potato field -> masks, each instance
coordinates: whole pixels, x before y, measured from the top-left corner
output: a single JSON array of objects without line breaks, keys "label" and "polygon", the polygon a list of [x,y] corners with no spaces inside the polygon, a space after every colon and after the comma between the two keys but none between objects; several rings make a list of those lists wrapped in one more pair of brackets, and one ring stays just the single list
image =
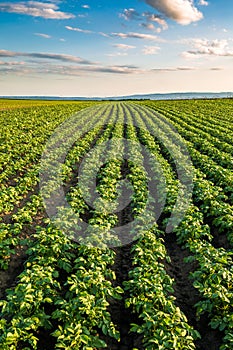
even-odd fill
[{"label": "potato field", "polygon": [[0,350],[53,350],[57,349],[161,350],[169,349],[200,350],[233,350],[233,122],[233,101],[229,99],[214,100],[134,101],[26,101],[0,100]]}]

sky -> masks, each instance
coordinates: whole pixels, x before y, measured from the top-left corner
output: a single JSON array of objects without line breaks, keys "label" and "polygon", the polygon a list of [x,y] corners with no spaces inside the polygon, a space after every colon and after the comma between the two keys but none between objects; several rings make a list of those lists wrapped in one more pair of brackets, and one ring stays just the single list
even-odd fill
[{"label": "sky", "polygon": [[4,1],[0,1],[0,96],[26,95],[75,96],[118,96],[134,94],[180,92],[210,92],[233,91],[233,2],[228,0],[105,0],[101,1],[91,0]]}]

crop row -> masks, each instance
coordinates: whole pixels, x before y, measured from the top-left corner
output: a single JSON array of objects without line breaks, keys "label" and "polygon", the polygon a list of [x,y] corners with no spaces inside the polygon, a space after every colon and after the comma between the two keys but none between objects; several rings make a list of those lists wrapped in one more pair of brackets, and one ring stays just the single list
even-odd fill
[{"label": "crop row", "polygon": [[[190,257],[189,261],[194,260],[198,262],[198,267],[192,276],[194,280],[193,286],[199,290],[202,300],[196,305],[197,311],[197,316],[207,313],[210,318],[210,324],[214,329],[218,328],[225,331],[225,335],[221,349],[230,349],[232,346],[232,321],[231,306],[233,294],[232,283],[228,281],[232,280],[232,253],[222,248],[215,248],[211,243],[212,238],[208,225],[203,224],[203,215],[200,211],[194,204],[190,204],[189,208],[182,221],[178,227],[174,231],[177,236],[177,242],[190,250]],[[177,182],[173,174],[173,180],[168,166],[163,169],[166,178],[176,188]],[[148,139],[148,146],[153,153],[157,145],[153,146],[153,138],[148,134],[143,139],[145,143]],[[170,186],[167,195],[174,204],[176,199],[177,191]],[[151,132],[153,128],[153,120],[157,115],[150,116],[151,120],[150,126]],[[148,119],[148,115],[144,114],[144,119]],[[168,221],[166,218],[164,224]]]},{"label": "crop row", "polygon": [[[211,225],[217,229],[220,234],[226,234],[231,245],[233,244],[232,237],[232,225],[233,211],[232,206],[228,203],[229,199],[224,193],[221,187],[217,186],[211,181],[206,179],[206,175],[199,169],[193,168],[193,183],[194,187],[192,191],[193,199],[196,205],[200,208],[202,212],[205,216],[207,220],[211,220]],[[158,141],[157,146],[159,146],[162,153],[172,164],[173,160],[173,157],[164,145],[165,144],[161,144],[160,140],[156,140]],[[153,130],[153,120],[146,119],[148,130]],[[153,115],[148,111],[147,113],[154,119]],[[156,121],[162,126],[166,127],[165,125],[160,123],[160,121]],[[172,150],[172,142],[170,147]],[[228,186],[230,190],[231,190],[231,186]],[[170,140],[167,140],[168,145]]]},{"label": "crop row", "polygon": [[[80,348],[87,349],[104,347],[105,343],[98,335],[97,327],[105,334],[116,338],[120,337],[112,324],[110,315],[107,309],[109,297],[120,298],[121,288],[113,288],[109,279],[114,279],[114,273],[107,267],[112,265],[114,261],[114,255],[111,251],[82,246],[74,243],[50,223],[45,229],[39,228],[35,236],[36,242],[32,243],[28,253],[29,257],[26,263],[26,268],[19,278],[19,282],[14,290],[9,291],[6,301],[2,301],[1,342],[3,349],[15,349],[21,345],[25,348],[37,349],[39,336],[42,329],[48,329],[57,340],[54,347],[67,349]],[[73,152],[73,156],[76,161],[83,155],[83,149],[77,147],[76,152]],[[77,198],[73,195],[70,203],[72,208],[77,205]],[[78,210],[82,208],[83,202],[78,202]],[[109,131],[107,129],[104,136],[108,139]],[[63,286],[60,279],[66,276]],[[51,314],[47,313],[47,309],[52,309]],[[71,155],[68,161],[72,161]],[[94,137],[91,133],[90,139]]]},{"label": "crop row", "polygon": [[[133,262],[133,268],[129,273],[129,280],[123,283],[130,296],[126,300],[126,307],[131,307],[134,313],[138,315],[140,322],[131,325],[131,331],[142,335],[145,349],[181,349],[185,347],[187,349],[195,349],[194,340],[199,337],[199,333],[189,326],[185,315],[176,304],[176,300],[174,296],[173,281],[166,271],[163,262],[167,260],[169,261],[162,237],[163,233],[159,231],[153,217],[154,215],[153,200],[150,193],[147,193],[147,200],[150,204],[146,206],[146,211],[139,221],[137,228],[139,231],[139,238],[131,250]],[[137,141],[138,145],[132,151],[136,159],[141,159],[141,154],[140,145],[135,127],[129,125],[127,129],[127,135],[130,140]],[[132,115],[136,113],[130,109],[126,110],[129,124],[132,124]],[[136,175],[134,182],[140,181],[140,177],[132,171],[132,178]],[[158,181],[158,175],[155,164],[154,172],[155,180]],[[141,207],[138,214],[143,213],[143,207]],[[141,123],[137,115],[137,125]],[[135,191],[136,202],[137,204],[137,191]],[[151,164],[153,168],[152,158],[151,158]],[[143,159],[141,165],[143,167]],[[150,153],[147,157],[150,158]]]}]

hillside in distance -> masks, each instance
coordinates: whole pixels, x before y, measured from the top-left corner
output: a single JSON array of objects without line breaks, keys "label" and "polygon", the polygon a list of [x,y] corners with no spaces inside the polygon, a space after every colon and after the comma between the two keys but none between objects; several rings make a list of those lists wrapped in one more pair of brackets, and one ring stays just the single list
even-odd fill
[{"label": "hillside in distance", "polygon": [[233,98],[233,92],[221,92],[217,93],[205,92],[189,92],[183,93],[165,93],[143,94],[139,94],[122,96],[100,97],[89,97],[71,96],[73,97],[65,96],[1,96],[0,98],[13,99],[21,99],[42,100],[117,100],[138,99],[163,100],[186,99],[205,99],[228,98]]}]

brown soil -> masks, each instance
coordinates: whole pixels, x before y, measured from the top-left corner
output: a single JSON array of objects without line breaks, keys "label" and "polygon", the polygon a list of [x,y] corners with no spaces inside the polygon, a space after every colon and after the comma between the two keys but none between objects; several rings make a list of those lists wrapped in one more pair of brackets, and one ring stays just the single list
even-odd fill
[{"label": "brown soil", "polygon": [[206,315],[197,320],[196,313],[194,305],[201,299],[197,290],[193,287],[193,283],[189,276],[191,272],[194,272],[198,266],[197,262],[187,263],[183,260],[191,254],[186,249],[182,249],[176,242],[176,238],[174,234],[169,234],[165,236],[165,246],[172,263],[165,263],[165,267],[168,273],[174,280],[174,292],[173,294],[176,298],[176,303],[186,316],[189,324],[193,326],[201,335],[201,339],[196,340],[196,349],[203,350],[218,350],[221,344],[223,333],[217,330],[213,330],[208,324],[210,321]]},{"label": "brown soil", "polygon": [[23,246],[21,246],[17,248],[15,254],[11,256],[8,269],[6,270],[0,270],[0,299],[4,299],[6,295],[6,289],[15,287],[17,283],[17,277],[24,269],[24,263],[26,259],[26,254],[25,252],[27,248]]},{"label": "brown soil", "polygon": [[[120,300],[111,300],[109,310],[113,321],[121,335],[121,339],[119,343],[113,339],[109,337],[105,337],[103,338],[107,344],[107,349],[112,350],[127,350],[135,348],[143,350],[142,341],[142,336],[134,333],[130,331],[131,323],[139,323],[140,321],[135,314],[133,314],[131,309],[125,309],[125,301],[129,296],[127,292],[125,292],[123,298]],[[116,255],[115,263],[112,269],[116,275],[116,281],[113,282],[113,285],[123,287],[123,282],[128,280],[128,274],[132,267],[132,258],[131,249],[134,243],[132,243],[122,247],[114,248]]]},{"label": "brown soil", "polygon": [[[36,226],[44,226],[43,221],[42,223],[43,218],[47,217],[45,211],[39,211],[31,224],[25,224],[19,237],[20,238],[20,242],[18,246],[14,247],[15,253],[11,255],[8,268],[7,270],[0,270],[0,299],[4,299],[6,296],[6,290],[10,288],[14,288],[17,284],[17,278],[21,272],[23,272],[24,268],[24,264],[27,259],[27,255],[26,252],[29,247],[25,244],[26,240],[34,240],[33,236],[36,231]],[[3,217],[3,222],[12,223],[12,214],[17,212],[17,209],[9,215]],[[22,206],[20,205],[18,208]]]}]

